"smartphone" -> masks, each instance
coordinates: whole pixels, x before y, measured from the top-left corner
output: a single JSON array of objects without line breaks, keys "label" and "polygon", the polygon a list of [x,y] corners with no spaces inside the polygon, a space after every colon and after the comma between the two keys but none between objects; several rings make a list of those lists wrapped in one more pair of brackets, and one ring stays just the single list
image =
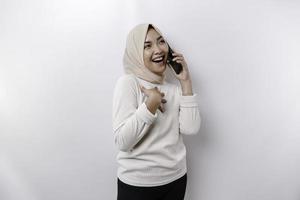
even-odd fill
[{"label": "smartphone", "polygon": [[176,56],[173,56],[172,53],[174,52],[170,47],[168,43],[168,50],[169,48],[167,59],[167,61],[170,67],[171,66],[173,68],[177,75],[178,74],[183,70],[181,69],[183,69],[181,64],[176,62],[176,61],[171,60]]}]

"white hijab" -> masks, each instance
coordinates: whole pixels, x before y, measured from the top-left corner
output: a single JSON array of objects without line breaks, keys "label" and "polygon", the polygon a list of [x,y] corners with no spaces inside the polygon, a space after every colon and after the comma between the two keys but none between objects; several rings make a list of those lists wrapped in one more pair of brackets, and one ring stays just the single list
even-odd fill
[{"label": "white hijab", "polygon": [[[157,75],[149,70],[144,64],[143,55],[144,47],[144,43],[147,34],[148,28],[150,24],[146,23],[147,24],[140,24],[134,27],[129,33],[127,37],[126,44],[125,52],[124,53],[123,60],[124,70],[126,74],[133,74],[138,77],[152,83],[162,84],[164,82],[165,78],[165,74],[164,72],[162,76]],[[157,28],[152,24],[151,24],[156,31],[161,35],[162,35],[158,28]]]}]

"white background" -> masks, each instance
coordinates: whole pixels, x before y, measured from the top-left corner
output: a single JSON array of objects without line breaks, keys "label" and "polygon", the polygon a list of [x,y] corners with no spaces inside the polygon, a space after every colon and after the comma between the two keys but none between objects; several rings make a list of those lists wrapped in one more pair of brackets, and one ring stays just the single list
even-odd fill
[{"label": "white background", "polygon": [[202,126],[198,135],[185,137],[188,154],[188,175],[187,200],[298,200],[300,196],[300,48],[300,2],[295,0],[207,0],[203,1],[189,0],[147,1],[51,0],[0,0],[0,200],[116,200],[116,175],[117,165],[115,159],[117,151],[113,141],[111,114],[113,88],[118,77],[123,74],[122,61],[126,37],[129,30],[139,23],[151,22],[160,29],[173,48],[184,55],[192,74],[193,88],[198,97],[202,119]]}]

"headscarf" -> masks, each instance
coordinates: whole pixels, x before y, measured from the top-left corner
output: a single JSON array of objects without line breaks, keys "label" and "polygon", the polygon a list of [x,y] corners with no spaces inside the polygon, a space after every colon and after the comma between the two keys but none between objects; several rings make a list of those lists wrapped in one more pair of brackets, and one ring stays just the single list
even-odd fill
[{"label": "headscarf", "polygon": [[[143,58],[144,44],[149,26],[150,24],[146,23],[144,24],[140,24],[134,27],[129,33],[127,37],[126,44],[125,52],[124,53],[123,60],[124,70],[126,74],[133,74],[138,77],[152,83],[162,84],[164,82],[165,78],[165,73],[164,73],[160,76],[152,72],[145,66]],[[152,24],[151,24],[156,31],[162,36],[162,35],[158,28],[157,28]]]}]

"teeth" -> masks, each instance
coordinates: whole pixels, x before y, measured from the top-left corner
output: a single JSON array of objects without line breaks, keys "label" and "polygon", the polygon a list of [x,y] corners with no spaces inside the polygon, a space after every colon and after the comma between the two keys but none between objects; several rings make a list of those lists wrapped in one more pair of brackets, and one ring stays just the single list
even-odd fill
[{"label": "teeth", "polygon": [[163,57],[160,57],[153,60],[154,61],[162,61],[163,59]]}]

